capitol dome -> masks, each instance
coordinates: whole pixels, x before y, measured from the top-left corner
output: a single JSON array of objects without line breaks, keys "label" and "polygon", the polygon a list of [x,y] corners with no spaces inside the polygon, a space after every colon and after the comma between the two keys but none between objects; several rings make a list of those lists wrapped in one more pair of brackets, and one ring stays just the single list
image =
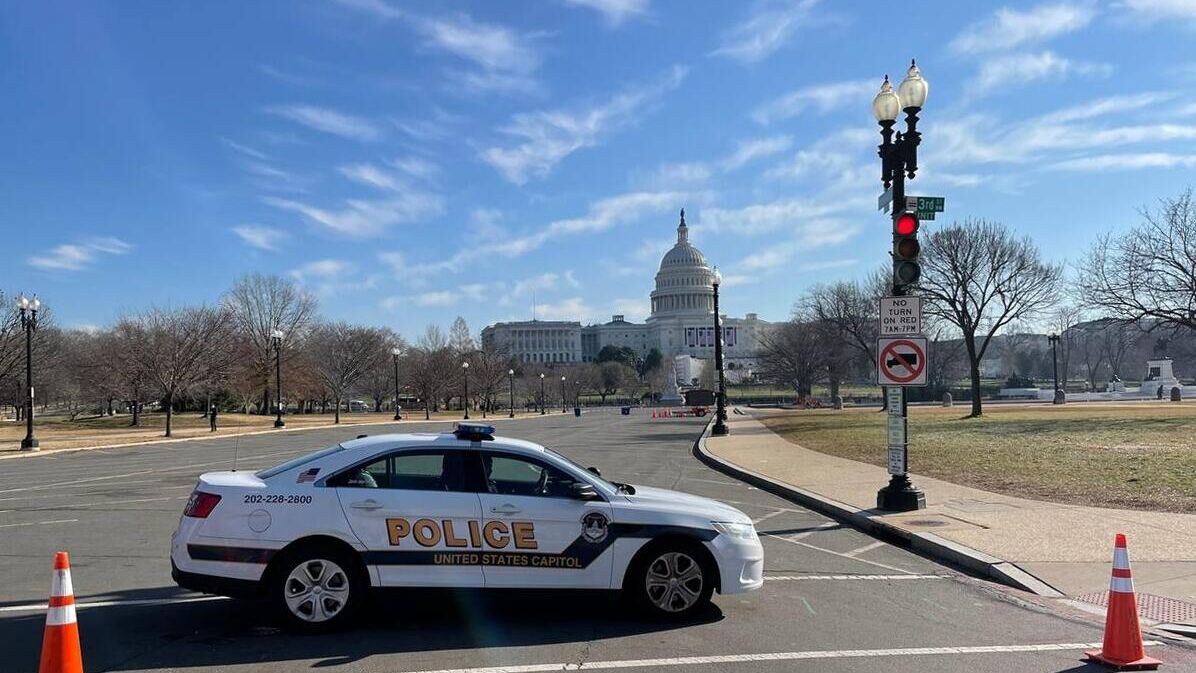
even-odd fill
[{"label": "capitol dome", "polygon": [[649,320],[664,317],[710,315],[713,310],[713,273],[703,253],[689,242],[684,210],[682,208],[677,229],[677,243],[663,256],[656,278],[656,288],[651,294],[652,311]]}]

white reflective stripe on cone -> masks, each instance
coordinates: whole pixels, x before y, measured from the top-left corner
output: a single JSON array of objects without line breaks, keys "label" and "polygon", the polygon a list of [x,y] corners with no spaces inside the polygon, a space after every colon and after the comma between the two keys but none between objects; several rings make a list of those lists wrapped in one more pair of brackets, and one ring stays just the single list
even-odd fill
[{"label": "white reflective stripe on cone", "polygon": [[51,596],[73,596],[73,588],[69,569],[54,570],[52,582]]},{"label": "white reflective stripe on cone", "polygon": [[1134,590],[1132,578],[1119,578],[1115,577],[1111,579],[1110,591],[1124,593],[1133,593]]},{"label": "white reflective stripe on cone", "polygon": [[73,624],[77,622],[75,604],[61,606],[48,608],[46,623],[47,626],[60,626],[69,624]]},{"label": "white reflective stripe on cone", "polygon": [[1130,565],[1128,551],[1126,548],[1116,547],[1114,552],[1113,563],[1113,568],[1117,569],[1130,570]]}]

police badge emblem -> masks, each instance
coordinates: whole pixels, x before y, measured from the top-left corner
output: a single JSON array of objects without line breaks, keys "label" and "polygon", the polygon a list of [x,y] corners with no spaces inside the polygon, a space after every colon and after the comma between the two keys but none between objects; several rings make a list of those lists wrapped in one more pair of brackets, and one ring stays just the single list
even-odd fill
[{"label": "police badge emblem", "polygon": [[600,512],[590,512],[583,516],[581,521],[582,525],[582,535],[585,540],[591,543],[599,543],[605,540],[608,534],[609,520],[607,516]]}]

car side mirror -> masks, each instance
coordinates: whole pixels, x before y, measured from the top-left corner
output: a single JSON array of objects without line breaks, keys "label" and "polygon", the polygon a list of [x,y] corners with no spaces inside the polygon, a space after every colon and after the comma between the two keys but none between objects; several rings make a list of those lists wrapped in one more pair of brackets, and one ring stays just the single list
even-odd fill
[{"label": "car side mirror", "polygon": [[582,482],[575,482],[571,488],[571,494],[574,499],[583,500],[594,500],[598,499],[598,494],[594,487],[590,484]]},{"label": "car side mirror", "polygon": [[600,477],[602,476],[600,470],[596,467],[591,466],[587,468],[588,471]]}]

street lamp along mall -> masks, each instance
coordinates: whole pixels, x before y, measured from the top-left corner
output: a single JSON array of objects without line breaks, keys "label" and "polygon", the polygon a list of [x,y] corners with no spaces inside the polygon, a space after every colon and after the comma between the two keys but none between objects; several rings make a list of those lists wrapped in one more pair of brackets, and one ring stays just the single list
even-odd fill
[{"label": "street lamp along mall", "polygon": [[275,351],[276,407],[276,417],[273,427],[277,428],[281,428],[285,427],[285,422],[282,417],[283,409],[283,402],[281,394],[281,381],[280,362],[282,341],[284,337],[283,331],[276,327],[271,332],[271,337]]},{"label": "street lamp along mall", "polygon": [[508,370],[509,382],[509,418],[515,418],[514,409],[514,388],[513,379],[515,372],[513,368]]},{"label": "street lamp along mall", "polygon": [[400,393],[399,374],[399,359],[403,352],[401,347],[392,347],[394,384],[394,415],[393,420],[397,421],[401,420],[401,408],[399,402]]},{"label": "street lamp along mall", "polygon": [[26,435],[22,440],[19,448],[23,451],[39,451],[39,443],[34,434],[33,420],[34,414],[34,389],[32,377],[32,343],[33,333],[37,330],[38,313],[42,304],[35,294],[32,299],[27,299],[22,292],[16,301],[19,312],[21,328],[25,331],[26,359],[26,406],[25,410],[26,430]]},{"label": "street lamp along mall", "polygon": [[469,411],[468,373],[470,363],[467,361],[462,363],[464,390],[462,401],[464,409],[464,415],[463,420],[470,420]]}]

